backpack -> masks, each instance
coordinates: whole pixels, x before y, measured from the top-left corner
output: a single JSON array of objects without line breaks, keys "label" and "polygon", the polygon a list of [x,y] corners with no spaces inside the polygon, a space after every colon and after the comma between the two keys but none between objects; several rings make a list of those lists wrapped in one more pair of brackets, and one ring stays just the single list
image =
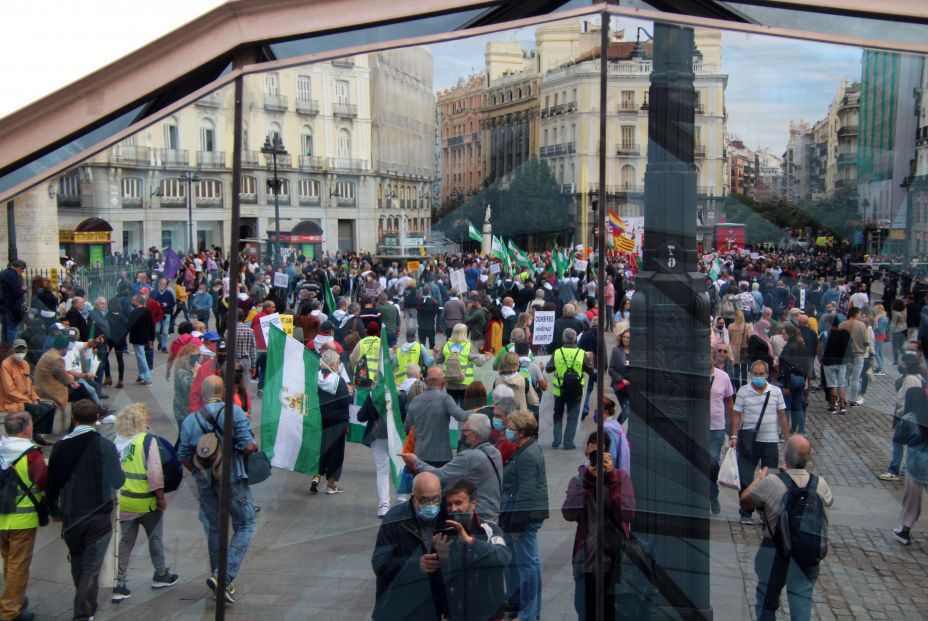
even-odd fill
[{"label": "backpack", "polygon": [[4,469],[0,470],[0,514],[8,515],[16,513],[17,505],[21,498],[28,495],[34,504],[38,505],[31,493],[23,483],[16,471],[15,467],[17,463],[31,452],[40,449],[36,448],[30,448],[12,462]]},{"label": "backpack", "polygon": [[[561,396],[565,401],[572,401],[580,398],[582,391],[582,379],[573,366],[576,360],[577,355],[583,355],[584,352],[578,348],[573,358],[568,365],[561,382],[560,390]],[[557,350],[561,352],[562,359],[566,362],[566,357],[562,350]]]},{"label": "backpack", "polygon": [[[215,477],[221,476],[222,462],[221,435],[215,420],[204,407],[194,414],[199,417],[195,419],[204,434],[198,440],[196,446],[196,452],[193,460],[196,467],[202,472],[210,470]],[[211,424],[211,430],[203,425],[199,416],[203,417]]]},{"label": "backpack", "polygon": [[818,480],[817,475],[811,475],[806,486],[802,488],[798,487],[793,479],[786,473],[781,471],[777,474],[788,490],[781,501],[779,517],[775,531],[768,526],[779,553],[784,558],[793,558],[802,569],[816,566],[827,556],[828,546],[828,523],[824,502],[817,492]]},{"label": "backpack", "polygon": [[447,381],[458,383],[463,382],[465,376],[463,366],[461,362],[461,355],[463,351],[463,345],[457,343],[449,344],[449,355],[445,361],[445,376]]},{"label": "backpack", "polygon": [[153,439],[157,441],[161,460],[161,465],[164,481],[164,487],[163,491],[166,493],[176,491],[179,487],[183,477],[183,468],[176,451],[174,447],[166,438],[148,433],[143,444],[144,454],[146,458],[149,453],[151,443]]}]

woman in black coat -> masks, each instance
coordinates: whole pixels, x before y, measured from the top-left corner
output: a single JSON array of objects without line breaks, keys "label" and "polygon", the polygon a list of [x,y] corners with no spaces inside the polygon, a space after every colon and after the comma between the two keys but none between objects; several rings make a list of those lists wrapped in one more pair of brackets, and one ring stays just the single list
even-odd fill
[{"label": "woman in black coat", "polygon": [[344,459],[346,438],[349,421],[349,405],[351,401],[347,384],[340,373],[341,361],[337,352],[333,350],[326,350],[322,353],[318,384],[318,394],[323,428],[319,469],[311,484],[311,493],[316,494],[321,476],[325,476],[327,480],[326,494],[337,494],[343,491],[338,484]]}]

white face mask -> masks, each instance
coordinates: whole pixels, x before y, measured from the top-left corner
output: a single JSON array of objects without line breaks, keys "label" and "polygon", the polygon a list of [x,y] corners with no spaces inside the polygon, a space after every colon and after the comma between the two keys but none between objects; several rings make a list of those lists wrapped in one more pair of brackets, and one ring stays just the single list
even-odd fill
[{"label": "white face mask", "polygon": [[14,355],[15,359],[19,361],[23,361],[25,358],[27,354],[25,353],[14,353]]}]

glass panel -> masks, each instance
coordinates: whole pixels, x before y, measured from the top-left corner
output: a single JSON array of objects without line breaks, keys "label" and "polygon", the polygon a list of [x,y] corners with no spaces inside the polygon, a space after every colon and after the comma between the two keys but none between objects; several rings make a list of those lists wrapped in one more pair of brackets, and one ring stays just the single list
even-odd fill
[{"label": "glass panel", "polygon": [[[138,353],[109,371],[114,386],[81,385],[76,394],[110,394],[100,433],[117,439],[124,472],[122,534],[131,539],[133,516],[152,508],[143,440],[129,440],[147,425],[191,458],[202,430],[191,413],[218,396],[212,354],[236,356],[236,447],[258,444],[276,466],[269,481],[247,487],[238,453],[223,463],[233,475],[230,599],[278,618],[499,618],[507,605],[521,618],[592,618],[595,544],[605,547],[607,619],[749,617],[755,604],[755,554],[764,580],[771,560],[759,519],[740,514],[736,491],[711,486],[728,436],[739,436],[742,481],[754,479],[745,453],[768,466],[801,466],[808,449],[794,438],[781,448],[777,432],[805,431],[814,450],[807,467],[829,485],[830,548],[810,601],[794,596],[811,585],[794,572],[786,576],[791,614],[865,609],[873,618],[916,609],[922,593],[884,566],[885,557],[909,561],[906,530],[891,535],[903,496],[892,441],[894,412],[923,414],[921,390],[899,398],[895,360],[917,385],[919,342],[907,342],[908,317],[918,317],[928,238],[928,114],[923,96],[928,73],[921,57],[614,18],[606,51],[596,16],[449,42],[354,56],[244,77],[242,135],[234,136],[231,86],[215,92],[13,199],[14,232],[0,226],[26,263],[28,314],[5,313],[4,341],[25,337],[41,397],[67,399],[67,386],[51,384],[47,349],[56,319],[69,322],[81,343],[102,334],[111,354]],[[208,525],[218,523],[217,489],[199,471],[168,496],[163,538],[166,570],[153,586],[181,585],[150,597],[146,551],[122,549],[123,575],[104,569],[103,598],[98,619],[131,612],[153,618],[213,615],[216,604],[205,589]],[[59,530],[40,529],[29,591],[35,608],[67,607],[71,599]],[[232,145],[242,144],[240,243],[231,249]],[[778,510],[783,488],[771,477],[749,494],[768,513]],[[209,334],[185,350],[187,318],[239,342],[224,348]],[[237,293],[230,290],[225,261],[234,250],[244,261]],[[601,539],[595,526],[597,476],[608,492]],[[607,401],[599,402],[593,362],[599,334],[606,340],[599,371]],[[419,471],[441,472],[403,489],[405,460]],[[60,415],[36,425],[57,440],[68,427]],[[747,441],[769,388],[771,397],[755,444]],[[72,370],[92,374],[94,361],[70,353]],[[226,315],[230,299],[238,299],[244,323],[238,327]],[[606,108],[600,106],[600,61],[606,53]],[[604,451],[589,442],[602,410]],[[610,242],[598,283],[600,235]],[[145,353],[154,324],[162,351]],[[910,415],[911,457],[921,438]],[[864,324],[842,323],[862,307]],[[102,311],[83,316],[82,298]],[[51,466],[69,476],[58,452]],[[169,311],[157,324],[145,313]]]}]

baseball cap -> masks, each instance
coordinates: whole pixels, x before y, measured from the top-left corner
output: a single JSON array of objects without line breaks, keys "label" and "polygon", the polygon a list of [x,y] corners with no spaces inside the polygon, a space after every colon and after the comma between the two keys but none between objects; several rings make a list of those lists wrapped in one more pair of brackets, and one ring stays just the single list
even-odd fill
[{"label": "baseball cap", "polygon": [[208,331],[201,336],[204,341],[220,341],[221,339],[220,335],[214,331]]},{"label": "baseball cap", "polygon": [[28,346],[28,345],[25,340],[21,339],[15,339],[13,343],[13,348],[14,350],[22,348],[27,350]]},{"label": "baseball cap", "polygon": [[63,330],[65,326],[61,323],[55,323],[51,326],[50,330]]}]

